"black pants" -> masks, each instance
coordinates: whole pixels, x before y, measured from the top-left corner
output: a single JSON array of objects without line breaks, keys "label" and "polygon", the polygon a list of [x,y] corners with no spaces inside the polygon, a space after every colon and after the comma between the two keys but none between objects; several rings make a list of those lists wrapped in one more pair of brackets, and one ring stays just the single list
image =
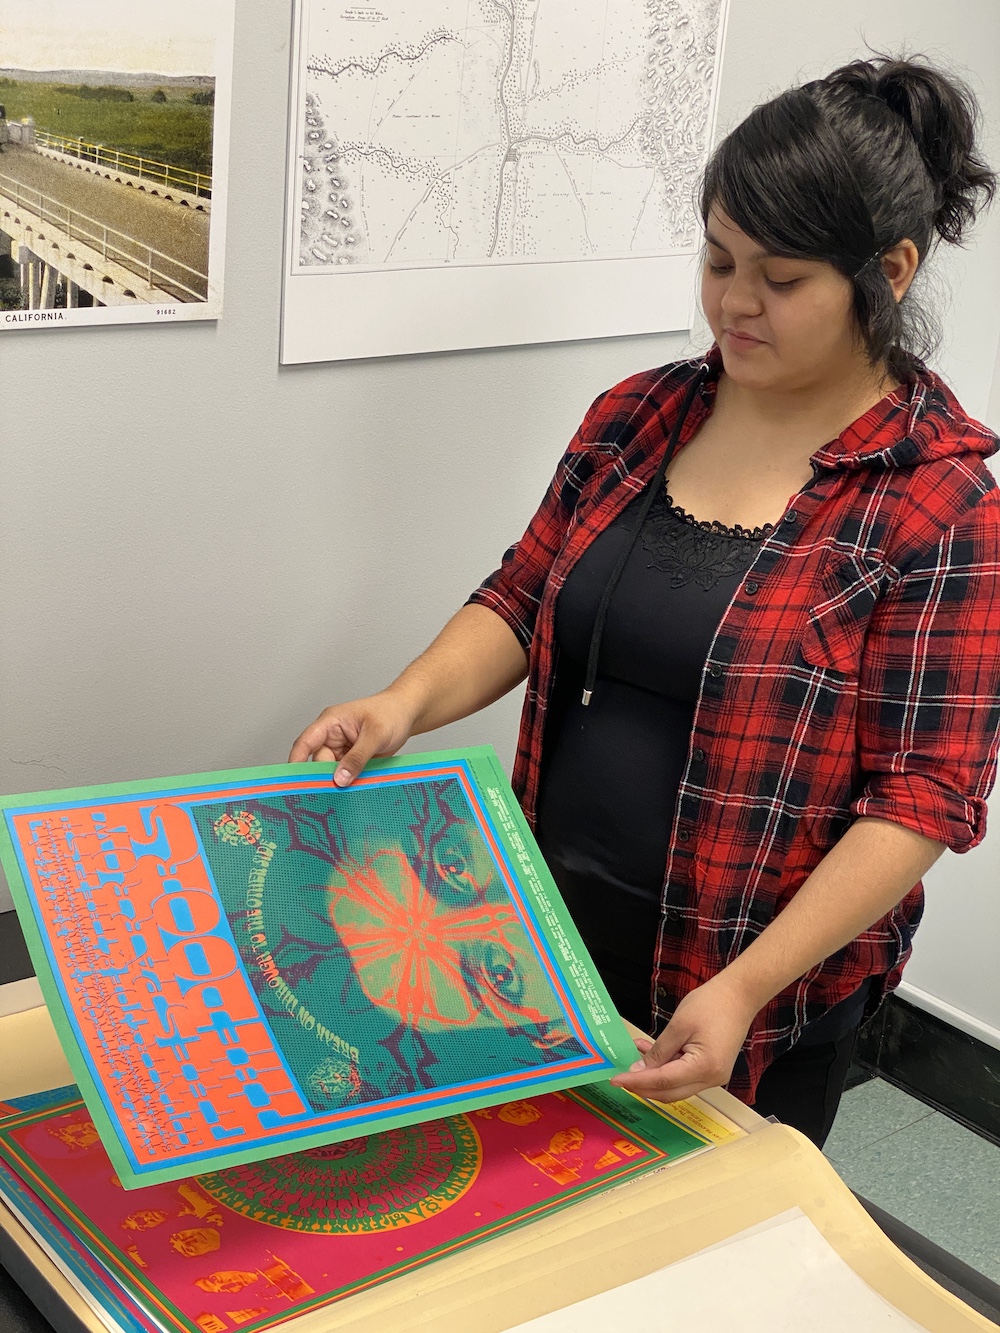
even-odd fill
[{"label": "black pants", "polygon": [[771,1064],[765,1071],[759,1083],[754,1108],[762,1116],[771,1116],[801,1131],[821,1149],[832,1127],[843,1092],[857,1035],[856,1027],[837,1041],[808,1045],[798,1044]]}]

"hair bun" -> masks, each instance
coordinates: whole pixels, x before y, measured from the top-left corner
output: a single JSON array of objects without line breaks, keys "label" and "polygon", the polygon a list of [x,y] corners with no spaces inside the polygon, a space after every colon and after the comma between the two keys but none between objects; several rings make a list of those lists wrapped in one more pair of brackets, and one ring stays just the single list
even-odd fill
[{"label": "hair bun", "polygon": [[997,178],[976,151],[978,108],[974,94],[963,81],[917,60],[879,55],[868,61],[857,61],[834,72],[825,83],[850,87],[855,92],[881,101],[904,120],[912,134],[935,191],[937,204],[934,215],[934,227],[943,240],[958,244],[979,210],[993,198]]}]

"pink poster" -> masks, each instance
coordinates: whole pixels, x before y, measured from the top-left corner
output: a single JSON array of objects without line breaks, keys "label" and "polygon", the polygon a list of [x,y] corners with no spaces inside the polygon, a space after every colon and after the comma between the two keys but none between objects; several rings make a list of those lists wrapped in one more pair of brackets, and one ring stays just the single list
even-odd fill
[{"label": "pink poster", "polygon": [[0,1123],[0,1157],[54,1217],[167,1329],[197,1333],[225,1333],[230,1329],[262,1330],[519,1225],[705,1146],[703,1141],[673,1121],[666,1112],[607,1084],[583,1090],[551,1093],[247,1164],[194,1178],[124,1191],[86,1108],[79,1099],[16,1114]]}]

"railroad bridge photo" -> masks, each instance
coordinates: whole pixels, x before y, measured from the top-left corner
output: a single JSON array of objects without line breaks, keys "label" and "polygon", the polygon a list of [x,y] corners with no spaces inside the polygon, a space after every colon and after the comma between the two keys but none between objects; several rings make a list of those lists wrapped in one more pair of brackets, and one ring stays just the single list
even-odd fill
[{"label": "railroad bridge photo", "polygon": [[96,306],[164,306],[207,301],[209,293],[209,248],[212,204],[211,144],[214,89],[212,78],[183,79],[75,71],[44,73],[0,69],[0,309],[37,311]]}]

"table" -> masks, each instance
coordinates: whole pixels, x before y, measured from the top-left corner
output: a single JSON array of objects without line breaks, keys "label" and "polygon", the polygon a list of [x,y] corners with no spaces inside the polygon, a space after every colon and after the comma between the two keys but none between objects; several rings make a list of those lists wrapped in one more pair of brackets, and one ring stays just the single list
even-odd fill
[{"label": "table", "polygon": [[[738,1126],[739,1136],[708,1153],[632,1182],[512,1232],[289,1323],[288,1333],[401,1333],[430,1328],[436,1333],[501,1333],[515,1324],[632,1280],[798,1205],[846,1262],[880,1294],[932,1333],[996,1332],[996,1326],[939,1285],[891,1243],[816,1148],[793,1128],[768,1123],[719,1088],[700,1098],[711,1114],[725,1114]],[[105,1333],[91,1311],[17,1220],[0,1205],[0,1259],[59,1333]],[[0,1100],[74,1082],[45,1008],[0,1018]],[[49,1333],[45,1324],[11,1325],[20,1333]]]}]

